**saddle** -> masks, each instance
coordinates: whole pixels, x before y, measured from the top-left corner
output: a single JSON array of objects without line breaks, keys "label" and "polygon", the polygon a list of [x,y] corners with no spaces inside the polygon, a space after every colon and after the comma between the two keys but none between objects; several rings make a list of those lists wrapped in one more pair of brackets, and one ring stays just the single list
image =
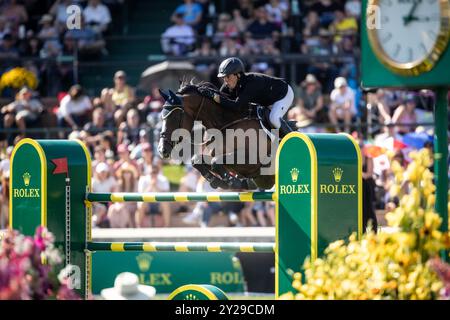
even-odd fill
[{"label": "saddle", "polygon": [[[256,115],[260,123],[262,128],[269,137],[272,137],[271,129],[274,129],[270,121],[270,114],[271,110],[262,106],[257,105],[254,109],[255,111],[256,109]],[[298,129],[296,125],[296,121],[289,121],[284,119],[280,119],[292,130],[290,131],[297,131]]]}]

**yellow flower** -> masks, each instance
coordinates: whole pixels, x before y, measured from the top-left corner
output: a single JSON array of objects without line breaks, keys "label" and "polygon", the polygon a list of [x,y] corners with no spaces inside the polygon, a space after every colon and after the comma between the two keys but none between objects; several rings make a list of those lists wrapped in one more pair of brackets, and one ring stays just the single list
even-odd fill
[{"label": "yellow flower", "polygon": [[[405,171],[399,165],[392,161],[392,169],[399,180],[390,188],[398,194],[402,193],[399,207],[386,215],[389,226],[399,228],[395,233],[366,233],[359,241],[354,232],[346,242],[340,240],[333,242],[326,248],[322,257],[312,262],[308,259],[304,262],[304,284],[299,284],[303,277],[294,275],[293,284],[299,292],[293,297],[304,299],[437,299],[443,283],[429,266],[428,260],[437,255],[443,247],[450,248],[450,233],[443,234],[439,229],[442,219],[434,211],[435,186],[433,184],[433,174],[426,168],[431,164],[430,153],[426,151],[411,152],[412,162]],[[400,192],[400,185],[405,185],[405,189]]]},{"label": "yellow flower", "polygon": [[35,90],[38,84],[38,81],[35,74],[28,70],[23,68],[14,68],[10,70],[3,74],[0,80],[0,88],[10,87],[15,89],[19,89],[25,86]]}]

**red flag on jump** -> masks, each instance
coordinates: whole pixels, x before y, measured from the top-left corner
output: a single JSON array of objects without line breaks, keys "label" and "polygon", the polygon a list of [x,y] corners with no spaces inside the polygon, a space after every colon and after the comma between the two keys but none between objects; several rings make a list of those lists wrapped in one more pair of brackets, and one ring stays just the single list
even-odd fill
[{"label": "red flag on jump", "polygon": [[52,173],[53,174],[68,173],[68,165],[67,158],[59,158],[55,159],[51,159],[51,161],[55,164],[55,168]]}]

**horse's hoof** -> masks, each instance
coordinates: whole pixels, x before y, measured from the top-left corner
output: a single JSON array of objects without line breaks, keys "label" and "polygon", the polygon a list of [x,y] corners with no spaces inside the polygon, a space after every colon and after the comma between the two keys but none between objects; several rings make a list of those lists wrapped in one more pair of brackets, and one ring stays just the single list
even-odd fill
[{"label": "horse's hoof", "polygon": [[214,179],[210,182],[210,186],[215,189],[218,188],[219,184],[218,179]]},{"label": "horse's hoof", "polygon": [[228,186],[232,189],[243,189],[243,184],[241,180],[233,177],[228,180]]}]

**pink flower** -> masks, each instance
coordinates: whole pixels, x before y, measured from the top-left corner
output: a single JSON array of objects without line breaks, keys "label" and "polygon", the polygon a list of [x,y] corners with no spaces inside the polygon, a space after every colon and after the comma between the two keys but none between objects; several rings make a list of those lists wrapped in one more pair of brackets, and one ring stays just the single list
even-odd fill
[{"label": "pink flower", "polygon": [[[54,239],[53,235],[44,227],[38,227],[34,237],[28,237],[21,235],[16,231],[9,230],[5,233],[4,237],[0,242],[0,300],[13,299],[74,299],[79,298],[77,294],[59,281],[54,270],[62,260],[58,251],[53,245]],[[42,256],[46,258],[47,263],[43,264]]]}]

